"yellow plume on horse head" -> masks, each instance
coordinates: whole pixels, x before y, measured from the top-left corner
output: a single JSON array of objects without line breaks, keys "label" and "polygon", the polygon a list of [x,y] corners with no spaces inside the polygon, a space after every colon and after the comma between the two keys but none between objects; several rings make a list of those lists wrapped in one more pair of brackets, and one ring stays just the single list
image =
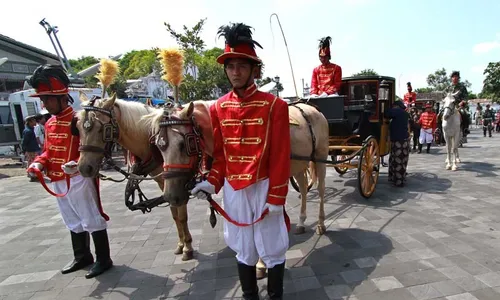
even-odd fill
[{"label": "yellow plume on horse head", "polygon": [[174,96],[175,102],[179,102],[179,87],[183,79],[184,61],[184,55],[183,51],[177,48],[169,48],[159,50],[158,57],[163,68],[163,74],[162,78],[168,82],[173,86],[174,92]]},{"label": "yellow plume on horse head", "polygon": [[101,59],[100,63],[99,72],[95,77],[101,82],[103,91],[102,92],[102,97],[104,100],[104,97],[106,90],[114,81],[119,71],[119,66],[117,62],[113,60],[109,59]]}]

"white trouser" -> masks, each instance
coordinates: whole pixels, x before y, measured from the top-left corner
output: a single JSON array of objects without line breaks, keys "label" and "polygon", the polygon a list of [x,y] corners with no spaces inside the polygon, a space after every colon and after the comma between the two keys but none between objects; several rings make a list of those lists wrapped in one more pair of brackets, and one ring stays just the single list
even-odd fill
[{"label": "white trouser", "polygon": [[[56,197],[62,218],[67,228],[71,231],[78,233],[86,231],[90,233],[97,231],[103,230],[107,228],[106,220],[100,214],[97,204],[98,199],[96,187],[93,178],[86,178],[80,175],[78,175],[70,179],[70,191],[63,197]],[[52,188],[55,193],[63,194],[67,191],[66,180],[60,180],[52,183]]]},{"label": "white trouser", "polygon": [[[262,258],[267,268],[272,268],[276,265],[284,262],[286,252],[289,246],[289,239],[283,213],[271,216],[267,215],[264,219],[252,226],[243,227],[239,227],[225,220],[224,225],[224,236],[227,244],[236,254],[238,262],[251,266],[255,266],[259,258]],[[244,189],[235,191],[226,180],[223,188],[224,196],[224,209],[233,220],[242,223],[251,223],[260,217],[265,207],[269,186],[269,180],[265,179]]]},{"label": "white trouser", "polygon": [[432,129],[425,129],[421,128],[420,132],[419,143],[422,144],[427,144],[432,143],[433,139]]}]

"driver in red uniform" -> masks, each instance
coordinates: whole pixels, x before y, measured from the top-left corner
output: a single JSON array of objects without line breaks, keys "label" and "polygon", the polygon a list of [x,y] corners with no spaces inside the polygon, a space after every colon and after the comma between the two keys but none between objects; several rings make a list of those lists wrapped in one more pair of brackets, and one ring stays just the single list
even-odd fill
[{"label": "driver in red uniform", "polygon": [[408,109],[415,103],[416,99],[417,96],[415,92],[413,92],[411,82],[407,82],[407,88],[408,92],[404,95],[404,104]]},{"label": "driver in red uniform", "polygon": [[[64,274],[79,270],[89,265],[94,264],[84,277],[92,278],[104,272],[112,267],[113,263],[110,257],[110,250],[106,222],[109,218],[102,210],[100,202],[98,186],[95,178],[85,178],[78,173],[77,164],[79,157],[79,147],[80,141],[74,119],[75,112],[68,102],[73,104],[73,100],[69,93],[69,79],[62,67],[55,65],[44,65],[37,68],[30,80],[30,84],[37,92],[29,97],[39,97],[49,113],[53,115],[45,124],[46,140],[41,155],[35,158],[34,162],[29,166],[28,173],[30,177],[35,177],[38,171],[44,171],[51,180],[53,189],[62,218],[66,226],[70,230],[74,259],[60,271]],[[95,264],[90,249],[90,240],[89,233],[91,234],[95,245],[96,257]],[[44,185],[43,178],[39,178]],[[69,175],[69,186],[67,179]]]},{"label": "driver in red uniform", "polygon": [[[217,58],[217,62],[224,65],[225,72],[233,88],[230,92],[219,99],[210,108],[210,113],[214,135],[213,164],[206,181],[197,184],[190,193],[201,199],[206,199],[206,194],[216,194],[223,188],[224,208],[231,219],[240,223],[252,223],[264,215],[263,219],[253,225],[245,227],[238,226],[224,220],[224,238],[229,247],[235,251],[238,264],[238,271],[244,299],[259,299],[256,272],[256,265],[260,256],[268,269],[268,280],[267,289],[270,299],[283,299],[283,281],[285,265],[285,255],[289,245],[288,231],[289,221],[284,208],[288,191],[291,149],[288,106],[286,102],[272,94],[259,91],[253,79],[260,77],[262,61],[256,54],[254,47],[260,45],[252,39],[251,27],[239,23],[221,27],[218,33],[225,36],[226,42],[224,53]],[[263,214],[268,209],[268,215]]]},{"label": "driver in red uniform", "polygon": [[320,39],[319,50],[319,59],[321,63],[318,67],[314,68],[312,75],[310,95],[313,97],[317,96],[324,97],[331,95],[338,95],[342,82],[342,68],[338,65],[330,62],[331,57],[330,48],[331,38],[330,36]]}]

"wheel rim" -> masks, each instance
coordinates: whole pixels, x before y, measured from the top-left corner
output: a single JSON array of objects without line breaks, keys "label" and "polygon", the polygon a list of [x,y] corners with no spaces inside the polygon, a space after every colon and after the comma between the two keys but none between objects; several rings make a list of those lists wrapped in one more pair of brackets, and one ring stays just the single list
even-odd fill
[{"label": "wheel rim", "polygon": [[378,180],[380,159],[378,151],[378,144],[375,139],[370,139],[367,144],[368,144],[367,148],[363,151],[362,155],[362,159],[360,160],[361,166],[361,173],[359,178],[363,195],[370,196],[374,191]]}]

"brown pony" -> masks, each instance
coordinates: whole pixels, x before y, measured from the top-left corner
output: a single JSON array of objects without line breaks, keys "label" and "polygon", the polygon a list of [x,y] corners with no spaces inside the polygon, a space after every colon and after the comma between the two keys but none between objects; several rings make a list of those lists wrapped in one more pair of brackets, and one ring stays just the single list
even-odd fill
[{"label": "brown pony", "polygon": [[[149,166],[144,166],[151,177],[162,173],[163,169],[160,154],[158,160],[154,160],[154,152],[158,149],[150,143],[150,128],[139,122],[141,117],[159,111],[164,111],[140,103],[123,101],[113,96],[108,99],[96,100],[91,109],[83,110],[78,114],[77,128],[80,134],[81,152],[77,168],[83,177],[93,177],[97,176],[105,154],[105,149],[109,142],[109,138],[104,137],[111,127],[115,132],[115,141],[143,162]],[[182,260],[189,260],[193,258],[192,238],[188,226],[187,197],[169,205],[170,209],[177,228],[179,239],[175,254],[183,254]],[[81,92],[80,97],[83,107],[88,106],[91,101]],[[156,181],[161,190],[164,191],[164,180],[157,176]]]},{"label": "brown pony", "polygon": [[[156,136],[155,141],[161,152],[167,170],[165,170],[164,196],[165,200],[171,203],[184,198],[189,194],[186,187],[198,170],[198,155],[201,151],[211,157],[213,150],[213,136],[209,108],[216,101],[205,101],[199,100],[192,102],[181,110],[170,108],[163,111],[158,110],[144,117],[141,122],[153,130],[152,135]],[[310,131],[311,128],[316,140],[315,151],[315,159],[326,160],[329,152],[329,130],[327,121],[322,113],[312,106],[302,103],[289,106],[291,141],[292,155],[310,157],[313,150],[313,143]],[[298,224],[296,228],[296,233],[305,233],[304,222],[306,218],[307,184],[306,171],[309,166],[309,161],[292,159],[290,173],[296,179],[299,184],[301,196],[301,210]],[[320,208],[318,222],[316,229],[317,234],[324,234],[326,230],[325,224],[324,201],[326,167],[325,163],[313,163],[312,168],[313,180],[317,181],[320,200]]]}]

